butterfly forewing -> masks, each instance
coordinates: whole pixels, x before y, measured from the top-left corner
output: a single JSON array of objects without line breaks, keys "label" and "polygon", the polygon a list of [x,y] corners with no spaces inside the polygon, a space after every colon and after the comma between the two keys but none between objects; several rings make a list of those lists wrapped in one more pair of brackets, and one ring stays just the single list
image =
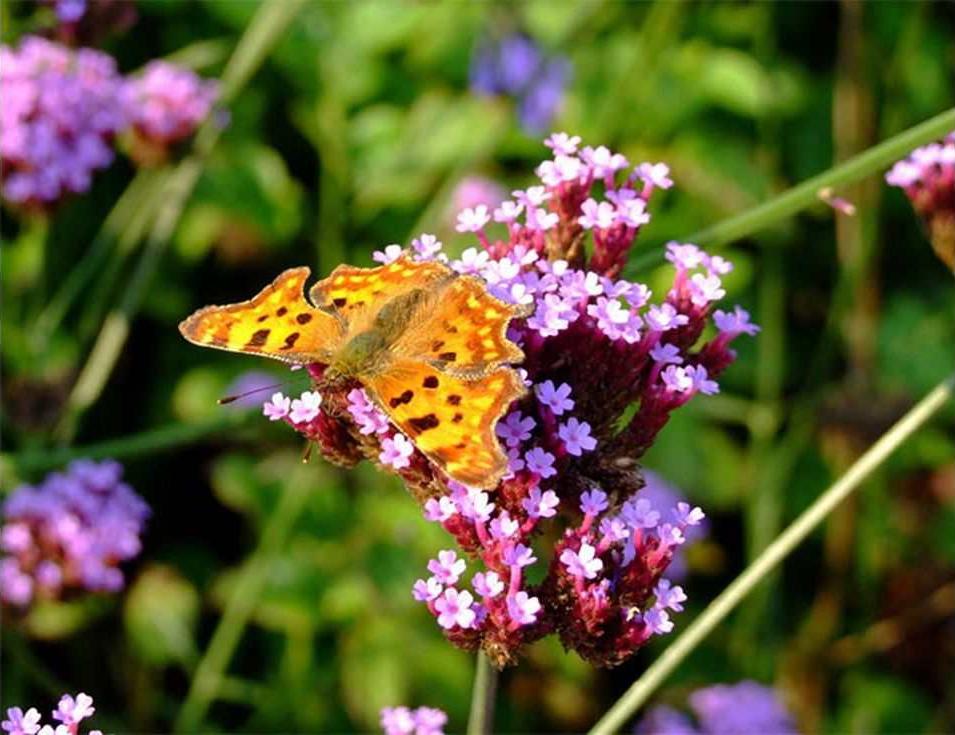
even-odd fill
[{"label": "butterfly forewing", "polygon": [[490,294],[481,280],[468,276],[460,276],[442,285],[436,299],[436,306],[429,306],[410,323],[406,331],[396,340],[394,351],[397,356],[421,358],[448,372],[465,376],[480,376],[504,363],[518,362],[523,359],[523,351],[506,336],[509,321],[523,313],[521,307],[504,303]]},{"label": "butterfly forewing", "polygon": [[453,278],[454,274],[447,266],[436,262],[415,262],[406,254],[391,263],[375,268],[361,268],[345,265],[339,266],[326,278],[316,284],[309,293],[311,300],[319,307],[334,310],[349,320],[354,332],[368,325],[355,323],[366,320],[354,318],[360,315],[373,319],[382,306],[396,298],[416,289],[428,288],[437,282]]},{"label": "butterfly forewing", "polygon": [[310,271],[306,266],[287,270],[281,274],[268,286],[250,300],[230,305],[204,307],[179,324],[180,331],[186,339],[196,344],[231,351],[255,354],[294,363],[326,362],[341,345],[345,330],[341,319],[326,311],[315,308],[304,299],[303,290]]}]

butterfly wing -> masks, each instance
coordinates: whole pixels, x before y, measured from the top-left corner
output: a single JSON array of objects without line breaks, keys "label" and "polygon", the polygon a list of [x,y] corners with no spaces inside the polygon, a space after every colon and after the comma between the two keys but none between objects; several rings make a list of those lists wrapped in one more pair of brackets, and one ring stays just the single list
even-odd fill
[{"label": "butterfly wing", "polygon": [[524,307],[504,303],[490,294],[483,282],[473,276],[461,276],[448,281],[437,293],[432,303],[412,320],[402,335],[396,340],[393,351],[396,355],[424,359],[446,372],[469,377],[482,375],[502,364],[522,361],[524,356],[522,351],[506,334],[510,320],[525,314]]},{"label": "butterfly wing", "polygon": [[293,363],[328,362],[333,352],[338,349],[345,333],[345,324],[341,318],[324,310],[313,307],[303,296],[304,285],[310,272],[306,266],[287,270],[281,274],[268,286],[250,300],[230,305],[206,307],[197,311],[179,325],[180,332],[189,341],[199,345],[230,351],[254,354]]},{"label": "butterfly wing", "polygon": [[310,291],[309,297],[318,307],[335,311],[347,319],[357,331],[361,331],[361,325],[356,326],[356,322],[372,320],[383,305],[416,289],[427,289],[437,282],[453,278],[454,274],[447,266],[434,261],[414,262],[407,253],[390,263],[376,268],[361,268],[341,264],[326,278],[318,282]]},{"label": "butterfly wing", "polygon": [[384,373],[365,379],[363,384],[369,394],[389,417],[415,444],[418,449],[439,466],[453,479],[470,486],[486,488],[494,486],[507,469],[507,458],[501,449],[495,433],[496,424],[511,402],[524,394],[524,385],[513,369],[503,367],[473,379],[448,374],[427,363],[406,359],[394,361]]}]

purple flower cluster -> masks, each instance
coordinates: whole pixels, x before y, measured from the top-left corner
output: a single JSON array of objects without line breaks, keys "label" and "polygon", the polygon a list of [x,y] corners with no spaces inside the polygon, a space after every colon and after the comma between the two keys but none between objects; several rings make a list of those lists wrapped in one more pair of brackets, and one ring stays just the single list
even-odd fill
[{"label": "purple flower cluster", "polygon": [[423,706],[413,710],[403,706],[382,708],[380,715],[380,720],[384,735],[443,735],[443,729],[447,722],[447,715],[442,710]]},{"label": "purple flower cluster", "polygon": [[79,460],[70,464],[66,473],[52,473],[37,487],[21,486],[4,501],[0,545],[5,556],[0,560],[0,599],[7,604],[23,609],[37,598],[59,598],[78,591],[115,592],[124,586],[124,576],[118,565],[135,557],[141,550],[140,536],[150,512],[144,501],[126,484],[121,481],[122,467],[114,461]]},{"label": "purple flower cluster", "polygon": [[[80,722],[94,715],[93,698],[84,693],[79,693],[74,697],[65,693],[59,700],[57,709],[52,712],[52,718],[60,724],[54,726],[49,724],[41,725],[41,713],[35,708],[30,708],[24,713],[20,707],[11,707],[6,710],[6,719],[0,723],[0,728],[9,735],[78,735]],[[102,735],[101,730],[91,730],[87,735]]]},{"label": "purple flower cluster", "polygon": [[472,59],[470,74],[472,91],[484,95],[506,95],[517,100],[519,117],[522,126],[528,134],[537,135],[549,128],[563,99],[564,89],[570,75],[570,62],[564,57],[547,58],[535,42],[523,34],[512,34],[498,40],[485,42],[479,46]]},{"label": "purple flower cluster", "polygon": [[903,189],[926,228],[935,252],[949,268],[955,271],[955,130],[941,142],[933,143],[916,149],[907,158],[897,162],[885,177],[888,184]]},{"label": "purple flower cluster", "polygon": [[93,172],[109,165],[113,159],[112,140],[125,124],[121,100],[123,81],[112,58],[104,53],[86,48],[75,51],[39,37],[27,37],[16,50],[0,46],[0,83],[4,98],[0,111],[0,159],[3,197],[15,204],[41,206],[57,201],[66,194],[82,192],[89,188]]},{"label": "purple flower cluster", "polygon": [[[125,80],[118,71],[114,60],[106,54],[86,47],[74,50],[42,38],[27,36],[17,48],[0,46],[0,83],[4,98],[0,111],[0,163],[3,198],[18,206],[42,209],[50,207],[69,194],[85,192],[90,186],[93,173],[108,166],[113,159],[115,136],[132,127],[134,141],[133,156],[144,162],[160,160],[170,147],[188,137],[209,112],[218,92],[215,82],[205,82],[191,72],[164,62],[152,62],[142,77]],[[152,155],[141,153],[147,144]]]},{"label": "purple flower cluster", "polygon": [[774,690],[752,681],[744,681],[734,685],[717,685],[699,689],[689,695],[688,702],[696,717],[696,723],[688,716],[675,708],[662,705],[651,708],[638,723],[634,731],[638,735],[749,735],[753,733],[771,733],[775,735],[798,735],[795,723]]},{"label": "purple flower cluster", "polygon": [[[509,471],[493,490],[469,488],[444,476],[357,386],[341,390],[323,383],[324,365],[308,366],[316,387],[294,400],[277,392],[263,410],[271,420],[283,420],[317,443],[327,458],[348,466],[365,457],[400,475],[424,507],[426,518],[442,524],[480,569],[448,548],[428,564],[429,576],[414,584],[413,596],[426,605],[449,640],[466,649],[483,648],[499,666],[515,662],[523,645],[551,633],[596,665],[616,665],[649,640],[672,629],[671,613],[681,611],[685,593],[663,576],[678,549],[703,518],[702,511],[678,500],[658,504],[639,494],[644,483],[637,463],[674,411],[696,395],[718,392],[717,376],[734,360],[733,339],[759,331],[743,309],[713,310],[713,304],[725,294],[721,280],[732,264],[691,244],[669,243],[666,254],[675,271],[671,287],[656,301],[647,285],[618,277],[640,228],[648,221],[647,202],[654,191],[673,185],[664,164],[630,165],[624,157],[603,147],[579,149],[580,139],[558,133],[547,140],[555,155],[537,169],[541,181],[494,207],[479,205],[460,213],[457,230],[473,234],[479,244],[452,260],[434,235],[422,235],[410,245],[415,259],[444,261],[458,273],[477,275],[500,301],[526,306],[527,317],[512,321],[508,335],[526,354],[520,372],[529,390],[499,421],[495,431],[509,459]],[[385,264],[403,252],[394,244],[373,256]],[[528,582],[528,568],[537,563],[546,571],[538,584]],[[536,540],[556,537],[545,554]]]},{"label": "purple flower cluster", "polygon": [[128,79],[124,87],[123,96],[126,114],[134,136],[133,155],[139,162],[152,163],[155,158],[161,160],[176,146],[189,139],[211,112],[219,96],[219,86],[216,81],[204,80],[192,71],[164,61],[158,60],[149,63],[141,75]]}]

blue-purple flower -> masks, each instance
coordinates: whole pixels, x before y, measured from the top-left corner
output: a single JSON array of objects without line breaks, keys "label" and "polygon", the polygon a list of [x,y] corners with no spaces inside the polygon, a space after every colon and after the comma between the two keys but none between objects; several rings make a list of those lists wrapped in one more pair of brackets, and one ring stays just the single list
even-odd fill
[{"label": "blue-purple flower", "polygon": [[471,88],[476,93],[486,95],[506,95],[517,100],[519,120],[527,134],[538,135],[549,128],[563,101],[565,87],[570,77],[571,68],[568,59],[559,56],[547,57],[533,40],[522,34],[512,34],[497,40],[488,40],[480,45],[472,58],[471,69]]},{"label": "blue-purple flower", "polygon": [[3,504],[3,525],[0,529],[0,547],[4,555],[0,563],[0,600],[11,606],[25,608],[38,598],[53,599],[80,592],[117,592],[125,583],[120,564],[137,556],[141,549],[140,537],[150,512],[148,506],[122,479],[122,466],[112,461],[79,460],[70,464],[66,472],[49,474],[39,486],[22,486],[12,493]]},{"label": "blue-purple flower", "polygon": [[773,689],[751,681],[743,681],[733,685],[716,685],[699,689],[690,694],[688,699],[690,707],[695,715],[695,722],[686,714],[672,707],[660,705],[649,709],[634,728],[635,735],[751,735],[755,733],[778,735],[798,735],[795,722]]}]

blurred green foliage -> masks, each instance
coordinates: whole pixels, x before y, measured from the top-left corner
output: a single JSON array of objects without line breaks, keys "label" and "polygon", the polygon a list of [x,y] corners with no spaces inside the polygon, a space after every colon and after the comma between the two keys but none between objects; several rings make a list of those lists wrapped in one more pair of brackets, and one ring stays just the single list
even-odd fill
[{"label": "blurred green foliage", "polygon": [[[304,263],[323,274],[342,261],[366,265],[372,250],[431,230],[457,251],[466,241],[450,228],[449,197],[460,178],[476,172],[512,188],[525,186],[546,149],[522,132],[508,100],[472,97],[468,89],[469,55],[483,35],[520,29],[573,63],[573,76],[555,127],[619,150],[631,159],[668,161],[678,186],[657,201],[637,250],[646,253],[734,214],[955,103],[955,13],[948,3],[623,3],[532,1],[521,3],[307,3],[229,110],[230,119],[177,223],[173,244],[152,273],[126,343],[99,399],[81,415],[70,443],[78,447],[171,424],[196,425],[230,409],[214,403],[254,361],[195,349],[181,341],[174,324],[194,308],[251,294],[285,267]],[[87,691],[97,700],[97,726],[107,731],[166,731],[171,725],[225,610],[248,606],[204,722],[209,730],[248,732],[373,730],[381,705],[426,704],[448,710],[454,731],[466,723],[473,659],[448,645],[408,590],[431,556],[449,543],[394,481],[364,466],[345,472],[316,461],[304,467],[292,433],[252,419],[226,433],[126,460],[131,482],[155,511],[129,590],[119,598],[38,609],[25,626],[4,627],[3,703],[50,708],[61,691]],[[723,392],[677,413],[645,461],[710,513],[712,535],[691,554],[689,619],[913,401],[955,365],[955,289],[933,256],[903,195],[873,178],[843,192],[860,210],[850,222],[821,204],[724,250],[737,268],[727,280],[728,300],[743,303],[765,329],[724,377]],[[926,602],[955,583],[955,426],[952,411],[913,440],[680,669],[660,698],[677,702],[693,686],[751,677],[778,684],[807,732],[934,732],[955,730],[955,609]],[[69,202],[48,220],[3,213],[3,429],[7,453],[55,446],[67,396],[109,309],[123,300],[145,252],[139,199],[117,233],[107,216],[134,174],[121,158],[84,197]],[[667,644],[663,639],[617,671],[594,671],[550,640],[531,649],[523,666],[504,674],[499,693],[497,731],[576,731],[587,727]],[[106,44],[126,72],[166,55],[215,77],[258,9],[254,2],[140,2],[138,25]],[[38,319],[100,239],[104,258],[51,331],[36,330]],[[32,3],[2,4],[4,43],[37,27]],[[3,488],[35,478],[3,457]],[[299,511],[281,502],[291,485],[308,489]],[[668,279],[663,268],[638,274],[659,293]],[[253,600],[244,598],[243,578],[263,582]],[[305,381],[275,370],[294,393]],[[887,620],[891,643],[870,632]]]}]

